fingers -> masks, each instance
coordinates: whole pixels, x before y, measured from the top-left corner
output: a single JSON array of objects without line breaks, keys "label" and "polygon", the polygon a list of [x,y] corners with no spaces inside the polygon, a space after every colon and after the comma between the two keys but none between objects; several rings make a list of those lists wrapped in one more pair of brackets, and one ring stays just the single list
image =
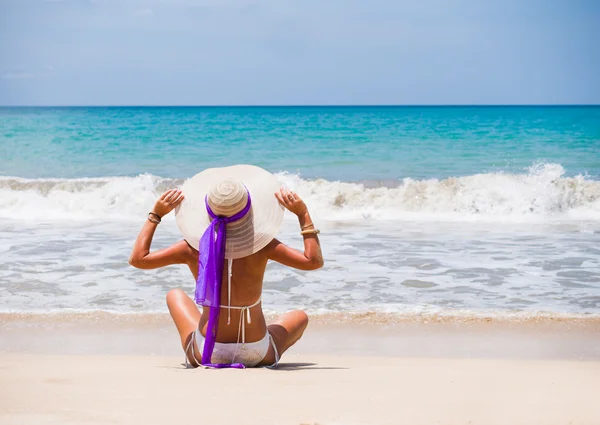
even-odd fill
[{"label": "fingers", "polygon": [[171,195],[168,196],[165,200],[168,204],[173,205],[177,202],[178,202],[179,198],[183,196],[182,191],[178,189],[177,189],[173,191]]},{"label": "fingers", "polygon": [[174,206],[175,206],[179,205],[185,198],[185,196],[179,190],[179,193],[177,197],[170,203]]},{"label": "fingers", "polygon": [[281,187],[279,191],[274,193],[279,202],[287,208],[293,208],[298,202],[302,202],[300,198],[296,193],[291,191],[284,187]]},{"label": "fingers", "polygon": [[288,202],[286,194],[284,189],[283,186],[277,194],[277,197],[281,204],[285,206],[287,206]]},{"label": "fingers", "polygon": [[275,192],[274,194],[277,199],[278,200],[280,204],[285,205],[285,203],[280,192]]},{"label": "fingers", "polygon": [[294,199],[293,192],[292,192],[288,189],[286,187],[285,191],[286,197],[291,200],[293,200]]},{"label": "fingers", "polygon": [[181,190],[177,189],[170,189],[163,194],[156,203],[154,208],[155,212],[161,216],[168,214],[171,210],[179,205],[185,198]]},{"label": "fingers", "polygon": [[293,204],[294,198],[290,192],[287,188],[282,187],[280,191],[281,191],[282,197],[286,205],[290,206]]},{"label": "fingers", "polygon": [[159,199],[160,200],[166,200],[167,198],[167,197],[171,196],[174,191],[176,191],[176,189],[170,189],[163,193]]},{"label": "fingers", "polygon": [[289,192],[283,187],[281,187],[279,192],[276,192],[275,195],[280,203],[283,205],[287,208],[291,206],[291,202],[289,198]]},{"label": "fingers", "polygon": [[292,191],[288,190],[287,189],[286,197],[290,204],[291,205],[297,203],[300,199],[296,193]]},{"label": "fingers", "polygon": [[181,191],[176,189],[172,189],[174,190],[171,190],[169,195],[163,200],[168,203],[172,203],[181,193]]}]

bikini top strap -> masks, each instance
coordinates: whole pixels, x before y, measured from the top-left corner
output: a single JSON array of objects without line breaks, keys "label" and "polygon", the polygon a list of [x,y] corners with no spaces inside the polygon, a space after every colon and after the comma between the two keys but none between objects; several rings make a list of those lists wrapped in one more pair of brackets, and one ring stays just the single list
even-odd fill
[{"label": "bikini top strap", "polygon": [[228,259],[228,311],[228,319],[227,324],[229,325],[231,321],[231,283],[232,271],[233,259]]}]

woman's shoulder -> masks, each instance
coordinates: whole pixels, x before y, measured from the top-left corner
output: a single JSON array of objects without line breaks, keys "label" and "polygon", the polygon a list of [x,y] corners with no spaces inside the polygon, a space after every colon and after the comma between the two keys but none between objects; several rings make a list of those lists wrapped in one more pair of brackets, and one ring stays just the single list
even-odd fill
[{"label": "woman's shoulder", "polygon": [[269,256],[270,253],[274,252],[277,248],[278,246],[285,245],[280,241],[276,238],[274,238],[260,251],[268,256]]},{"label": "woman's shoulder", "polygon": [[180,257],[183,259],[185,263],[197,263],[198,259],[199,252],[195,249],[184,239],[172,245]]}]

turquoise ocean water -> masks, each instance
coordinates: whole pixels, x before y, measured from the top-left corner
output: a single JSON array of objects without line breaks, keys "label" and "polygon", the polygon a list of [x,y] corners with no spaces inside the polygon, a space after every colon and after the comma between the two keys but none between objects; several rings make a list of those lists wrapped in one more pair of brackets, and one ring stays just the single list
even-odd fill
[{"label": "turquoise ocean water", "polygon": [[[129,268],[126,262],[133,240],[157,194],[180,183],[206,167],[251,163],[267,169],[304,197],[323,231],[323,246],[327,267],[315,273],[296,272],[271,264],[265,282],[265,306],[275,311],[303,307],[314,312],[381,311],[404,313],[499,314],[600,314],[600,106],[544,107],[178,107],[0,108],[0,273],[0,311],[29,311],[102,310],[124,312],[163,311],[162,296],[168,289],[179,286],[191,290],[194,281],[177,266],[150,273]],[[155,246],[163,246],[179,238],[173,218],[165,220],[158,233]],[[301,247],[293,217],[287,217],[280,238]]]},{"label": "turquoise ocean water", "polygon": [[249,162],[276,172],[287,171],[309,179],[320,178],[345,181],[441,178],[499,171],[517,173],[537,162],[560,163],[569,175],[585,174],[597,179],[600,175],[600,107],[257,107],[143,108],[0,108],[0,175],[32,178],[61,178],[131,176],[146,173],[164,177],[185,178],[206,167]]}]

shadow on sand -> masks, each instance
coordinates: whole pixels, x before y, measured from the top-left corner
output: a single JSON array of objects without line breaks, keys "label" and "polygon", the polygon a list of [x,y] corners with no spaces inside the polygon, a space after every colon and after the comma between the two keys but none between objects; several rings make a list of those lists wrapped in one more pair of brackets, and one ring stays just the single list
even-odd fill
[{"label": "shadow on sand", "polygon": [[349,368],[344,367],[320,366],[316,363],[279,363],[277,367],[270,370],[279,371],[287,371],[308,370],[343,370]]},{"label": "shadow on sand", "polygon": [[[287,371],[310,370],[345,370],[349,368],[343,367],[320,366],[316,363],[297,362],[295,363],[291,362],[289,363],[279,363],[276,368],[264,368],[269,370],[278,371]],[[189,365],[186,367],[185,363],[181,363],[181,366],[186,369],[198,369]],[[173,366],[157,366],[163,368],[168,368],[179,369],[179,367]]]}]

